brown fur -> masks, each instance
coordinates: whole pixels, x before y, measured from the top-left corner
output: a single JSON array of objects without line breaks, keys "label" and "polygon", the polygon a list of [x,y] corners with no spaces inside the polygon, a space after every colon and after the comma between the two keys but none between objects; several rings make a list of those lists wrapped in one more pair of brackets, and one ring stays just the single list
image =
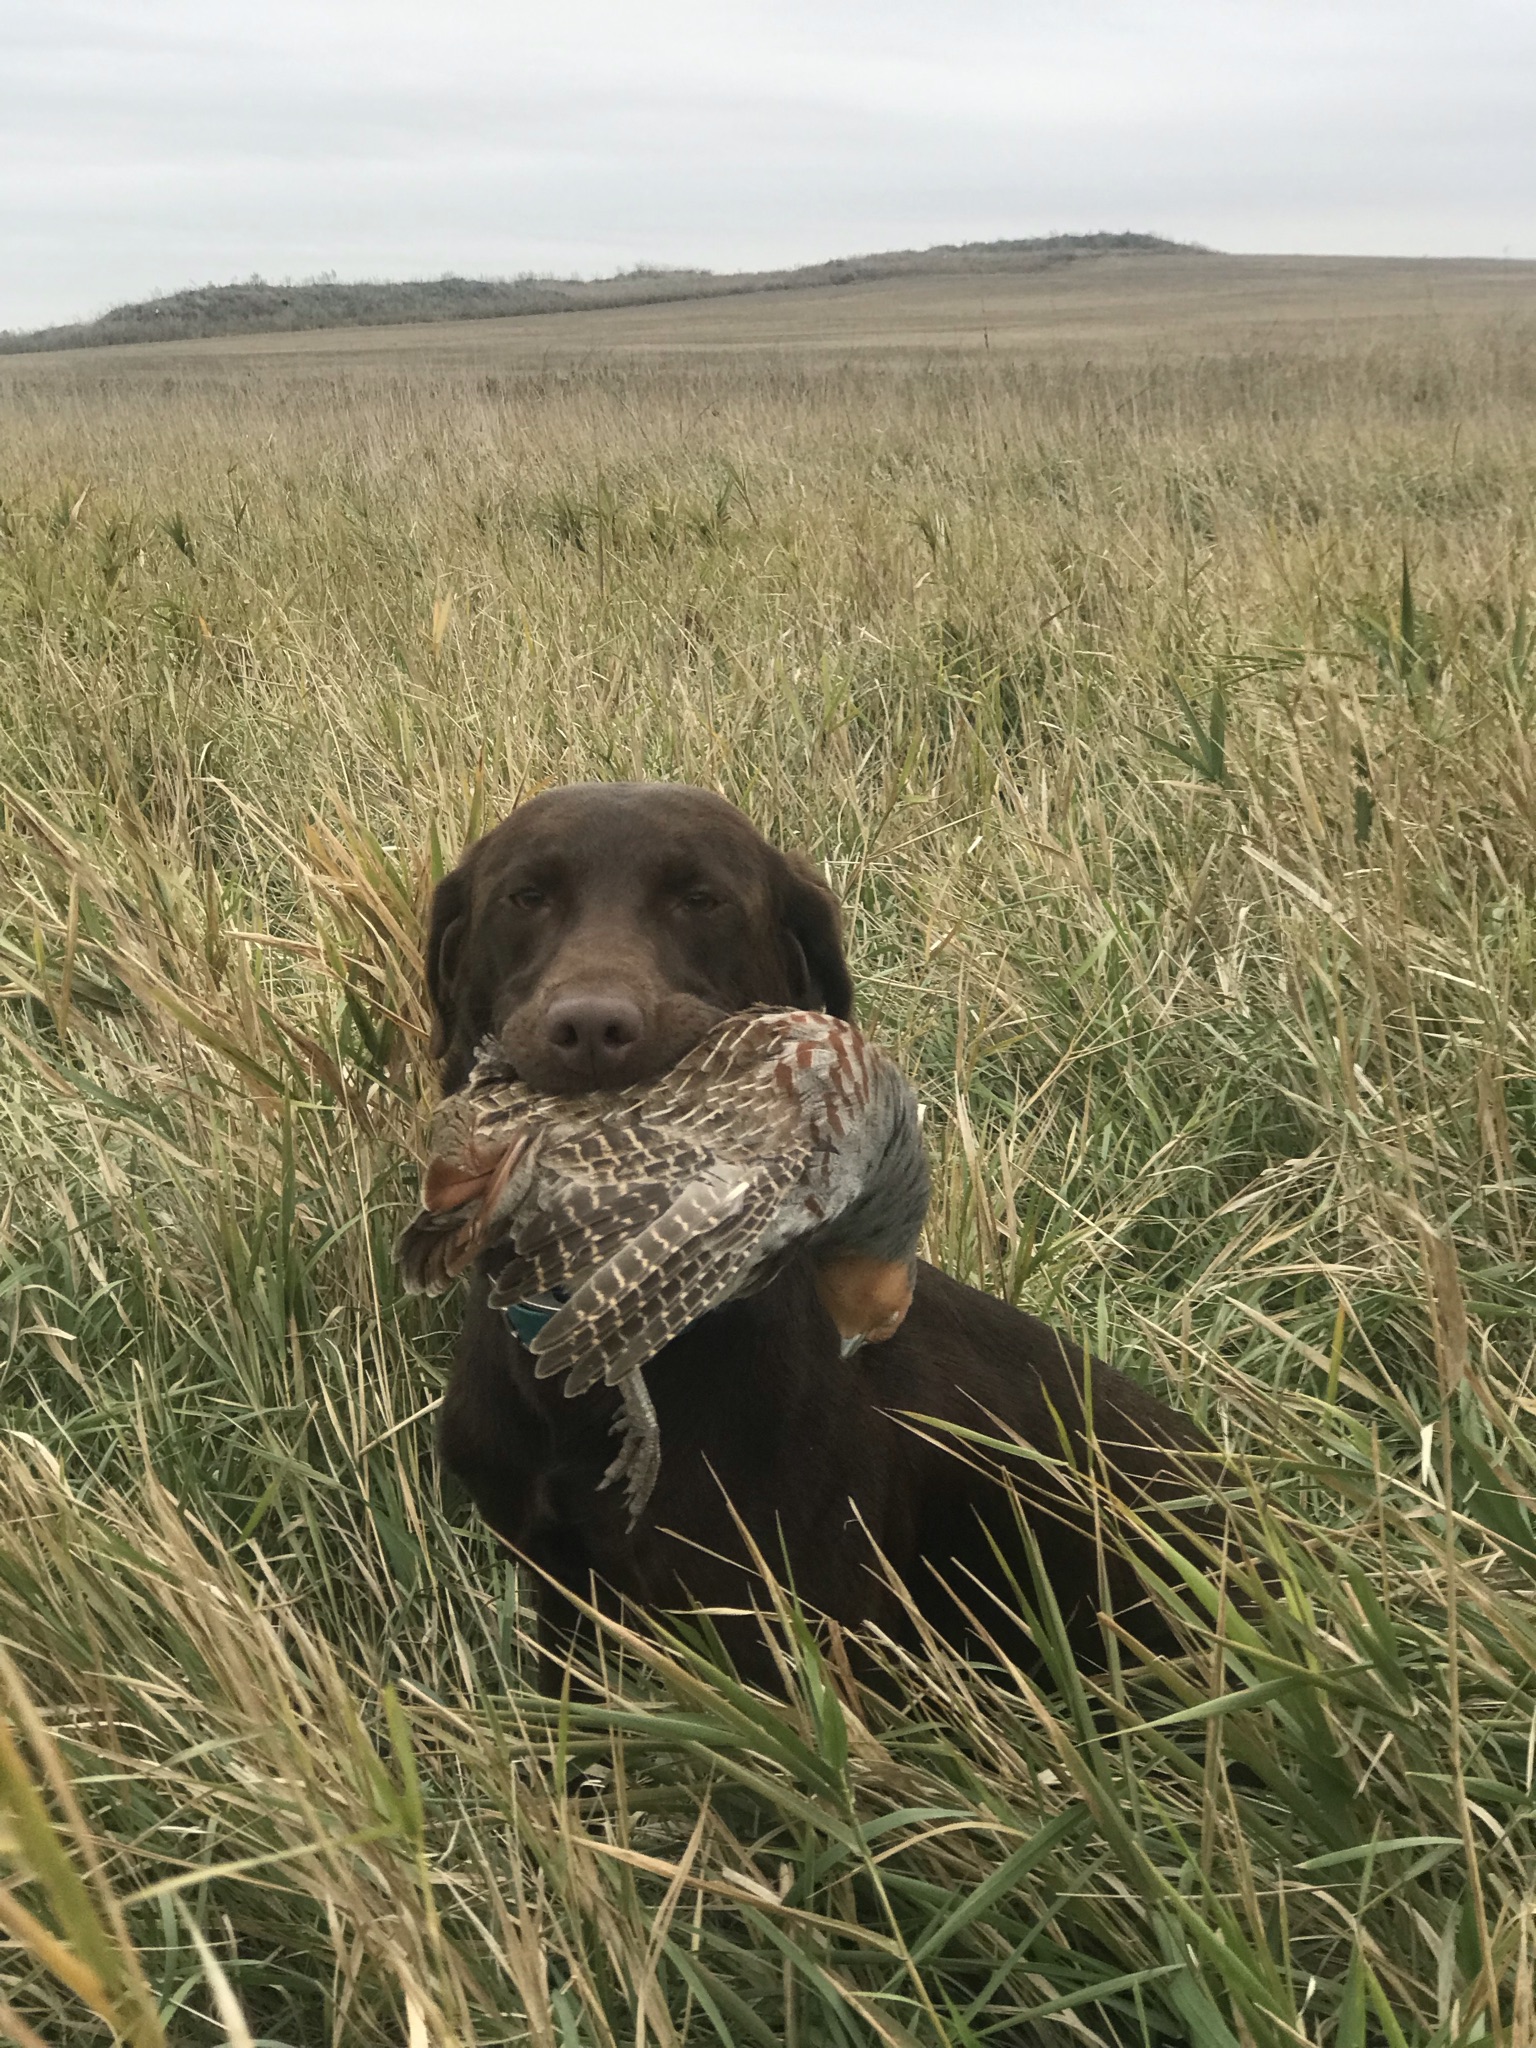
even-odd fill
[{"label": "brown fur", "polygon": [[[640,1527],[629,1533],[622,1499],[597,1485],[613,1453],[611,1389],[568,1400],[559,1384],[534,1377],[533,1362],[486,1300],[493,1255],[475,1273],[441,1421],[441,1449],[494,1529],[561,1587],[658,1606],[750,1604],[754,1585],[732,1508],[766,1557],[809,1605],[848,1626],[876,1622],[901,1637],[910,1627],[873,1562],[878,1548],[932,1621],[954,1640],[968,1632],[944,1579],[992,1622],[999,1612],[975,1580],[1015,1612],[1008,1575],[1029,1590],[1030,1573],[1006,1495],[981,1469],[901,1421],[903,1411],[984,1431],[996,1422],[1051,1458],[1084,1445],[1084,1354],[1049,1326],[923,1265],[911,1309],[895,1337],[844,1362],[809,1272],[794,1264],[761,1293],[715,1312],[675,1340],[645,1369],[665,1447],[658,1485]],[[627,1085],[665,1071],[720,1014],[758,1001],[852,1012],[836,902],[806,862],[773,849],[729,803],[691,787],[578,785],[534,798],[474,845],[439,887],[432,907],[427,970],[446,1087],[463,1083],[477,1039],[494,1030],[525,1081],[554,1090]],[[1118,1491],[1134,1499],[1187,1490],[1173,1454],[1204,1448],[1194,1426],[1108,1366],[1091,1364],[1095,1431]],[[1118,1612],[1133,1613],[1139,1590],[1129,1565],[1102,1552],[1055,1480],[1029,1476],[1034,1528],[1057,1601],[1090,1652],[1103,1572]],[[727,1637],[743,1663],[762,1669],[750,1623]],[[560,1598],[544,1590],[545,1619],[560,1621]],[[1143,1633],[1159,1631],[1146,1608],[1131,1616]]]}]

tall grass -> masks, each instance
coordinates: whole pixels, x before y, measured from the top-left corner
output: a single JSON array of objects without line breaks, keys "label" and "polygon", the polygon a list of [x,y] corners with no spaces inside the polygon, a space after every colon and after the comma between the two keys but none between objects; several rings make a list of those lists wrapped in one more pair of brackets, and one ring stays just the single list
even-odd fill
[{"label": "tall grass", "polygon": [[[5,1430],[0,1440],[2,2031],[19,2043],[542,2044],[1128,2042],[1536,2042],[1536,1458],[1532,1444],[1536,927],[1536,331],[1507,326],[1320,354],[1123,363],[559,364],[499,379],[409,365],[363,374],[80,368],[4,384],[0,433],[0,1081]],[[1246,1541],[1271,1567],[1239,1614],[1217,1574],[1172,1579],[1188,1657],[1077,1675],[1041,1588],[1022,1586],[1052,1682],[901,1653],[901,1704],[866,1694],[780,1592],[781,1696],[742,1687],[698,1627],[606,1629],[588,1684],[551,1703],[530,1688],[515,1576],[432,1461],[452,1312],[399,1295],[388,1246],[409,1199],[426,1092],[418,921],[434,874],[520,794],[576,776],[674,776],[715,786],[824,864],[847,902],[864,1009],[920,1081],[936,1146],[935,1259],[1055,1319],[1195,1413],[1256,1482]]]}]

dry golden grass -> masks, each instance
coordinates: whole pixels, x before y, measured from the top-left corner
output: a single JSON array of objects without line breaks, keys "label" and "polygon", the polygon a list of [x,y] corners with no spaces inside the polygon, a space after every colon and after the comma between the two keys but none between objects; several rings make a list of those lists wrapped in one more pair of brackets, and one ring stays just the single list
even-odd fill
[{"label": "dry golden grass", "polygon": [[[1336,319],[1324,285],[1297,327],[1253,342],[1253,300],[1215,348],[1197,316],[1095,311],[1092,346],[894,353],[884,312],[866,360],[804,350],[599,357],[483,330],[8,362],[0,373],[0,1112],[11,1171],[0,1215],[6,1433],[0,1440],[0,1626],[15,1743],[0,1750],[4,2029],[17,2041],[454,2043],[1160,2041],[1218,2044],[1533,2042],[1533,1253],[1536,1237],[1535,323],[1520,302]],[[866,1009],[921,1082],[939,1155],[934,1257],[1061,1320],[1183,1402],[1251,1466],[1264,1498],[1250,1540],[1279,1570],[1250,1625],[1226,1613],[1214,1580],[1183,1585],[1190,1660],[1083,1681],[1036,1614],[1055,1687],[1023,1691],[932,1649],[901,1712],[857,1696],[785,1608],[783,1700],[747,1693],[694,1641],[607,1637],[597,1700],[550,1709],[525,1689],[514,1582],[429,1458],[448,1319],[399,1295],[387,1249],[409,1195],[423,1075],[417,924],[433,872],[519,793],[582,774],[678,776],[716,786],[825,864],[847,898]]]}]

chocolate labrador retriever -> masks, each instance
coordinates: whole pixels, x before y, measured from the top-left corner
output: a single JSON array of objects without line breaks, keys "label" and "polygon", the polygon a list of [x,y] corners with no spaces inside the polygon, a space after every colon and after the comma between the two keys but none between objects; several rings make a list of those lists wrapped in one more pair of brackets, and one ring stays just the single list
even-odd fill
[{"label": "chocolate labrador retriever", "polygon": [[[1084,1454],[1084,1354],[1047,1325],[924,1265],[908,1319],[894,1340],[846,1362],[804,1271],[791,1267],[761,1293],[708,1314],[646,1368],[664,1446],[659,1483],[639,1526],[630,1534],[621,1489],[601,1491],[617,1397],[605,1387],[568,1400],[559,1381],[539,1379],[507,1316],[487,1305],[494,1256],[474,1276],[441,1421],[441,1450],[493,1528],[558,1587],[649,1606],[751,1609],[754,1577],[741,1527],[810,1607],[848,1626],[873,1623],[910,1640],[911,1621],[878,1562],[892,1566],[922,1612],[951,1640],[966,1642],[972,1614],[1023,1653],[1015,1587],[1033,1588],[1014,1505],[989,1472],[911,1416],[1014,1437],[1054,1460]],[[464,1082],[477,1040],[493,1030],[525,1081],[564,1092],[629,1085],[664,1072],[720,1015],[759,1001],[851,1014],[853,993],[835,898],[804,859],[772,848],[735,807],[709,792],[679,785],[585,784],[538,795],[477,842],[438,887],[431,912],[426,969],[445,1088]],[[1146,1634],[1159,1628],[1129,1564],[1100,1545],[1058,1480],[1024,1457],[1019,1470],[1045,1571],[1070,1628],[1091,1655],[1104,1594]],[[1189,1489],[1175,1455],[1203,1447],[1195,1428],[1109,1366],[1092,1364],[1092,1423],[1115,1490],[1142,1501]],[[723,1630],[739,1663],[762,1670],[763,1640],[749,1618]],[[545,1634],[568,1621],[559,1593],[539,1579]]]}]

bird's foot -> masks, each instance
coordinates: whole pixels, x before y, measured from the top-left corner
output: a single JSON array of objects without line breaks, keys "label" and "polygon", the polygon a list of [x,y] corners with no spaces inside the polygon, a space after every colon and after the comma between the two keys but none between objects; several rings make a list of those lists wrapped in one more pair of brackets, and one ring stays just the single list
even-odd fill
[{"label": "bird's foot", "polygon": [[629,1512],[628,1528],[633,1531],[654,1489],[660,1465],[660,1445],[658,1420],[639,1369],[629,1374],[621,1383],[622,1407],[611,1432],[623,1436],[622,1447],[605,1472],[598,1490],[627,1479],[626,1499]]}]

